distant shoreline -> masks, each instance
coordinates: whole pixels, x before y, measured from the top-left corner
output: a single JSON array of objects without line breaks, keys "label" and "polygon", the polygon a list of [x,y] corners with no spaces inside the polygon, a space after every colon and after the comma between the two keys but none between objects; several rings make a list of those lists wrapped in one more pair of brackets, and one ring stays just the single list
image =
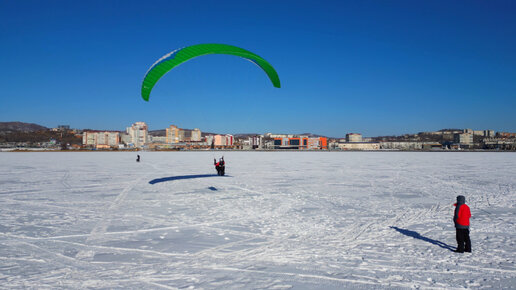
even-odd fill
[{"label": "distant shoreline", "polygon": [[230,149],[208,150],[135,150],[137,149],[129,150],[86,150],[82,149],[70,150],[58,150],[18,149],[0,149],[0,153],[7,153],[5,152],[16,153],[39,152],[43,153],[56,152],[60,153],[69,152],[77,152],[75,153],[84,152],[112,152],[114,153],[143,152],[147,153],[152,152],[269,152],[273,153],[277,152],[306,153],[313,153],[317,152],[326,153],[332,153],[336,152],[340,153],[363,152],[406,152],[437,153],[456,153],[471,152],[484,153],[488,152],[499,153],[510,152],[514,153],[516,150],[484,150],[480,149],[472,150],[393,150],[389,149],[385,150],[283,150],[279,149],[263,150],[234,150]]}]

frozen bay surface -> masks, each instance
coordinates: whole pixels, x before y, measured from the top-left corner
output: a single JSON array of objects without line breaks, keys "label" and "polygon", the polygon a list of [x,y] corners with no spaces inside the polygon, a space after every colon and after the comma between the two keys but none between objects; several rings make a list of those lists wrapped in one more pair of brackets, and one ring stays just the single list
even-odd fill
[{"label": "frozen bay surface", "polygon": [[[0,288],[97,288],[168,289],[186,288],[207,289],[256,289],[435,288],[514,288],[516,284],[516,153],[414,152],[210,152],[140,152],[143,161],[137,164],[134,152],[84,152],[0,153]],[[455,199],[458,194],[465,195],[472,212],[471,226],[472,254],[459,254],[452,252],[456,245],[452,219]],[[227,162],[226,177],[216,177],[212,160],[224,154]]]}]

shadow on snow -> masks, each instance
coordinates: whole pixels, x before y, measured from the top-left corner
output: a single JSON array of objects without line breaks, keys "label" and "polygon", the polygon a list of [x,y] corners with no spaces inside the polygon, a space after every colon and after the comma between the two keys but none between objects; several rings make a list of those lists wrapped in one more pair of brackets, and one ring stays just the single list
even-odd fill
[{"label": "shadow on snow", "polygon": [[[188,179],[193,179],[211,177],[216,177],[219,175],[215,174],[205,174],[201,175],[189,175],[175,176],[160,178],[154,179],[150,181],[149,180],[149,184],[153,184],[170,181]],[[220,176],[223,177],[231,177],[226,175],[224,176]]]},{"label": "shadow on snow", "polygon": [[394,229],[402,234],[418,239],[425,241],[438,246],[442,248],[447,249],[451,251],[455,251],[455,248],[443,242],[422,236],[417,232],[405,229],[402,229],[394,226],[390,226],[390,228]]}]

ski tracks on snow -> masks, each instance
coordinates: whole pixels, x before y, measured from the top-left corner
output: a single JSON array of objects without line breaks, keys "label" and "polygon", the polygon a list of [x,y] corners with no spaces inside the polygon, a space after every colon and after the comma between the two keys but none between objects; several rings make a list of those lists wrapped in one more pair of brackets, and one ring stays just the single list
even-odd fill
[{"label": "ski tracks on snow", "polygon": [[[134,189],[135,186],[142,183],[142,181],[148,178],[152,172],[141,175],[140,177],[135,179],[126,186],[117,196],[106,209],[102,210],[103,214],[100,216],[100,220],[94,227],[88,235],[88,237],[85,242],[85,244],[90,244],[101,239],[106,232],[109,226],[111,218],[115,211],[119,208],[130,191]],[[76,256],[77,259],[91,259],[95,254],[95,252],[91,250],[81,250]],[[157,170],[157,167],[154,165],[150,165],[153,169]]]}]

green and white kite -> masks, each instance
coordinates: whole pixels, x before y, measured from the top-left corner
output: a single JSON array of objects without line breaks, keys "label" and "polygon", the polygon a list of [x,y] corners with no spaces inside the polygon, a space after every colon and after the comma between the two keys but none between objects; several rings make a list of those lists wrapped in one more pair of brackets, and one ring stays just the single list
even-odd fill
[{"label": "green and white kite", "polygon": [[142,85],[141,92],[142,98],[148,102],[151,91],[160,78],[172,69],[189,60],[199,56],[211,54],[223,54],[239,56],[252,62],[259,66],[267,75],[275,87],[280,88],[280,81],[277,73],[273,67],[265,60],[259,56],[247,50],[234,46],[222,44],[199,44],[175,50],[167,54],[154,63],[149,69],[145,75]]}]

